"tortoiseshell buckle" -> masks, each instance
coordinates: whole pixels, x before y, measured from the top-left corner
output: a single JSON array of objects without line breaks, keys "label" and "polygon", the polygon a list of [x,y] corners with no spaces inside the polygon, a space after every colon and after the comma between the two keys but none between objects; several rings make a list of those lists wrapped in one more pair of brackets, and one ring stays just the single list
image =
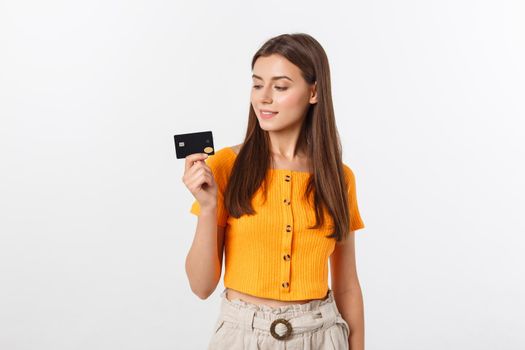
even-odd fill
[{"label": "tortoiseshell buckle", "polygon": [[[287,338],[292,332],[292,327],[288,320],[280,318],[281,319],[275,319],[272,323],[270,327],[270,332],[273,337],[279,340],[283,340]],[[275,332],[275,328],[278,323],[283,323],[287,328],[287,329],[286,333],[281,336]]]}]

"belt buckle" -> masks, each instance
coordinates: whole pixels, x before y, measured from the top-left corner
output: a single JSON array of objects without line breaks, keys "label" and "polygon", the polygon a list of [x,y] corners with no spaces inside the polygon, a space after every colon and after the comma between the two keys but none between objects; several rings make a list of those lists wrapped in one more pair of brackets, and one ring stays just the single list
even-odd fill
[{"label": "belt buckle", "polygon": [[[272,323],[270,327],[270,332],[273,337],[279,340],[283,340],[287,338],[292,332],[292,327],[289,321],[285,319],[281,318],[277,319],[275,319]],[[275,332],[275,328],[278,323],[283,323],[287,328],[287,330],[285,334],[281,336]]]}]

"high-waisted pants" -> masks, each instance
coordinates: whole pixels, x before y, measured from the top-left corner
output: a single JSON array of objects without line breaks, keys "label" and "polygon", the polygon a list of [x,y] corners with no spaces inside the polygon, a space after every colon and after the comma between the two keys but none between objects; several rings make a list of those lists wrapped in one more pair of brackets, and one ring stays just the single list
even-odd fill
[{"label": "high-waisted pants", "polygon": [[318,299],[302,304],[293,304],[276,307],[271,307],[267,305],[257,305],[238,299],[229,300],[226,296],[227,288],[221,293],[220,313],[208,346],[208,350],[333,350],[349,350],[349,327],[347,323],[342,317],[335,302],[332,290],[328,289],[327,296],[323,299]]}]

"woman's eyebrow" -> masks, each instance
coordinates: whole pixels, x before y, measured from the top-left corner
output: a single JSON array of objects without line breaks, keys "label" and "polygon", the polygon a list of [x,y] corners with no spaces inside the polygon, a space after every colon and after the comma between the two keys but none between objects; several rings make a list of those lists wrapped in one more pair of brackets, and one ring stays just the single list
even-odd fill
[{"label": "woman's eyebrow", "polygon": [[[270,79],[272,80],[287,79],[291,81],[293,81],[292,79],[287,76],[283,75],[281,76],[275,76]],[[256,78],[262,80],[264,80],[261,77],[254,74],[252,74],[252,78]]]}]

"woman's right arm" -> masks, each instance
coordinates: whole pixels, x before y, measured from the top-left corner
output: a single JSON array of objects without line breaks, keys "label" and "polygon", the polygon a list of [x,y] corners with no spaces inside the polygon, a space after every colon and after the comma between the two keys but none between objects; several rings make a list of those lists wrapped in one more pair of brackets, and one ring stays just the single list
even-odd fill
[{"label": "woman's right arm", "polygon": [[202,299],[208,298],[216,288],[221,276],[224,235],[224,227],[217,226],[217,185],[214,179],[212,171],[204,161],[208,156],[205,154],[197,153],[186,156],[185,171],[182,180],[199,203],[200,209],[196,230],[192,244],[186,258],[185,267],[191,289],[196,295]]},{"label": "woman's right arm", "polygon": [[224,227],[217,226],[216,210],[212,209],[206,210],[201,207],[201,213],[198,217],[198,222],[193,242],[186,259],[186,271],[192,291],[202,299],[208,298],[215,290],[221,278],[222,264],[223,247]]}]

